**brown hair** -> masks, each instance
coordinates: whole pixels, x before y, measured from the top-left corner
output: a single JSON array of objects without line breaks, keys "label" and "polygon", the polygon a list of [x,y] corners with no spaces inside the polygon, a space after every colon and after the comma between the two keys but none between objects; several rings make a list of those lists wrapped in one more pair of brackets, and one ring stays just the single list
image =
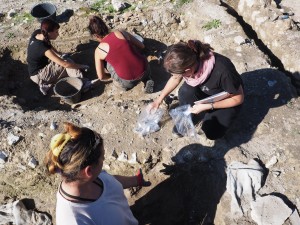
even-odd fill
[{"label": "brown hair", "polygon": [[[56,146],[62,149],[57,157],[53,152],[53,149],[49,150],[45,158],[44,162],[49,173],[50,174],[55,174],[56,172],[60,172],[67,182],[78,180],[78,175],[80,171],[87,166],[97,164],[102,150],[103,152],[103,140],[100,135],[96,133],[88,128],[83,127],[83,128],[78,127],[71,123],[64,123],[65,132],[64,134],[70,135],[71,139],[66,143],[62,143],[66,145],[60,146],[63,141],[59,140]],[[97,139],[99,143],[98,146],[94,146],[97,142]],[[101,150],[98,149],[100,144]],[[53,148],[51,145],[50,148]]]},{"label": "brown hair", "polygon": [[188,42],[184,42],[182,41],[169,47],[168,48],[166,54],[164,58],[164,66],[167,71],[171,73],[179,74],[183,74],[186,69],[190,68],[196,63],[200,60],[205,60],[209,58],[209,52],[214,49],[208,44],[205,44],[198,40],[189,40]]},{"label": "brown hair", "polygon": [[56,22],[51,19],[44,19],[41,23],[41,32],[43,35],[45,39],[45,42],[49,45],[51,46],[51,42],[50,41],[48,35],[49,32],[53,32],[55,29],[59,29],[60,27],[60,25]]},{"label": "brown hair", "polygon": [[91,34],[92,35],[96,34],[103,38],[105,36],[109,33],[109,30],[107,26],[101,18],[97,16],[92,16],[90,19],[88,28]]}]

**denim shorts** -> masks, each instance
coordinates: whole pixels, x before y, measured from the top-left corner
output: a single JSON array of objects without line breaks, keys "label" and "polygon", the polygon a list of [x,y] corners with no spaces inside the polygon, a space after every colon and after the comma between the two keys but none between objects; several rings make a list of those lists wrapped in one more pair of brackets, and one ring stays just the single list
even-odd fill
[{"label": "denim shorts", "polygon": [[111,76],[113,80],[119,83],[123,89],[127,90],[131,89],[137,85],[138,83],[142,81],[144,83],[148,80],[152,79],[151,78],[151,71],[149,63],[148,62],[147,67],[145,71],[141,77],[140,79],[134,80],[125,80],[119,77],[112,66],[108,63],[107,64],[107,69]]}]

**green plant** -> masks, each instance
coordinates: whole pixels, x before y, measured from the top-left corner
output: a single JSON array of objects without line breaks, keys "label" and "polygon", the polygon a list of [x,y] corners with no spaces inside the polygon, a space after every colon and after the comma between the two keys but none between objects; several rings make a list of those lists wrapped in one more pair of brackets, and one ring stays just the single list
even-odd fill
[{"label": "green plant", "polygon": [[215,29],[219,27],[221,25],[221,21],[217,19],[213,19],[212,21],[208,22],[204,25],[201,27],[207,30],[209,30],[215,28]]},{"label": "green plant", "polygon": [[109,2],[110,1],[104,0],[99,0],[97,1],[91,5],[90,9],[98,12],[102,11],[106,11],[110,13],[116,12],[115,11],[113,7]]},{"label": "green plant", "polygon": [[29,13],[23,13],[21,14],[17,14],[13,17],[16,22],[19,23],[26,21],[30,23],[33,21],[34,21],[34,17]]},{"label": "green plant", "polygon": [[190,0],[172,0],[170,1],[176,4],[176,5],[180,7],[183,6],[183,5],[188,3],[192,1]]},{"label": "green plant", "polygon": [[16,37],[14,33],[12,32],[8,32],[10,33],[7,33],[5,37],[8,39],[11,39]]}]

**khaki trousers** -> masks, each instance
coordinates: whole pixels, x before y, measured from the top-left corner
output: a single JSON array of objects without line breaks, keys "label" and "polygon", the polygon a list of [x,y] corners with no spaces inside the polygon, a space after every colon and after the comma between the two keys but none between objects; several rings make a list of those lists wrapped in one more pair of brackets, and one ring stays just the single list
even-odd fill
[{"label": "khaki trousers", "polygon": [[[65,68],[51,61],[49,64],[39,71],[37,75],[31,76],[29,77],[32,81],[40,86],[44,84],[45,85],[54,84],[58,82],[61,78],[68,77],[76,77],[81,78],[83,77],[82,73],[79,69],[75,69]],[[74,62],[70,59],[67,59],[67,61],[72,62]]]}]

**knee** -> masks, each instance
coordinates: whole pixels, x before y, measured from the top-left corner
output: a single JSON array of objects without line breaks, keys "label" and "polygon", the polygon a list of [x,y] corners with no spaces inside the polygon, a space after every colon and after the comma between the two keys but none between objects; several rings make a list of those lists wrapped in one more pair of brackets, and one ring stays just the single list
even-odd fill
[{"label": "knee", "polygon": [[191,91],[191,88],[188,88],[188,86],[184,84],[180,87],[180,88],[178,92],[179,99],[181,97],[186,97],[184,96],[190,95]]},{"label": "knee", "polygon": [[193,87],[183,84],[180,88],[178,92],[178,97],[180,105],[188,104],[192,104],[194,101],[195,91]]},{"label": "knee", "polygon": [[38,75],[32,75],[34,76],[30,76],[30,78],[34,83],[39,84],[39,79]]}]

